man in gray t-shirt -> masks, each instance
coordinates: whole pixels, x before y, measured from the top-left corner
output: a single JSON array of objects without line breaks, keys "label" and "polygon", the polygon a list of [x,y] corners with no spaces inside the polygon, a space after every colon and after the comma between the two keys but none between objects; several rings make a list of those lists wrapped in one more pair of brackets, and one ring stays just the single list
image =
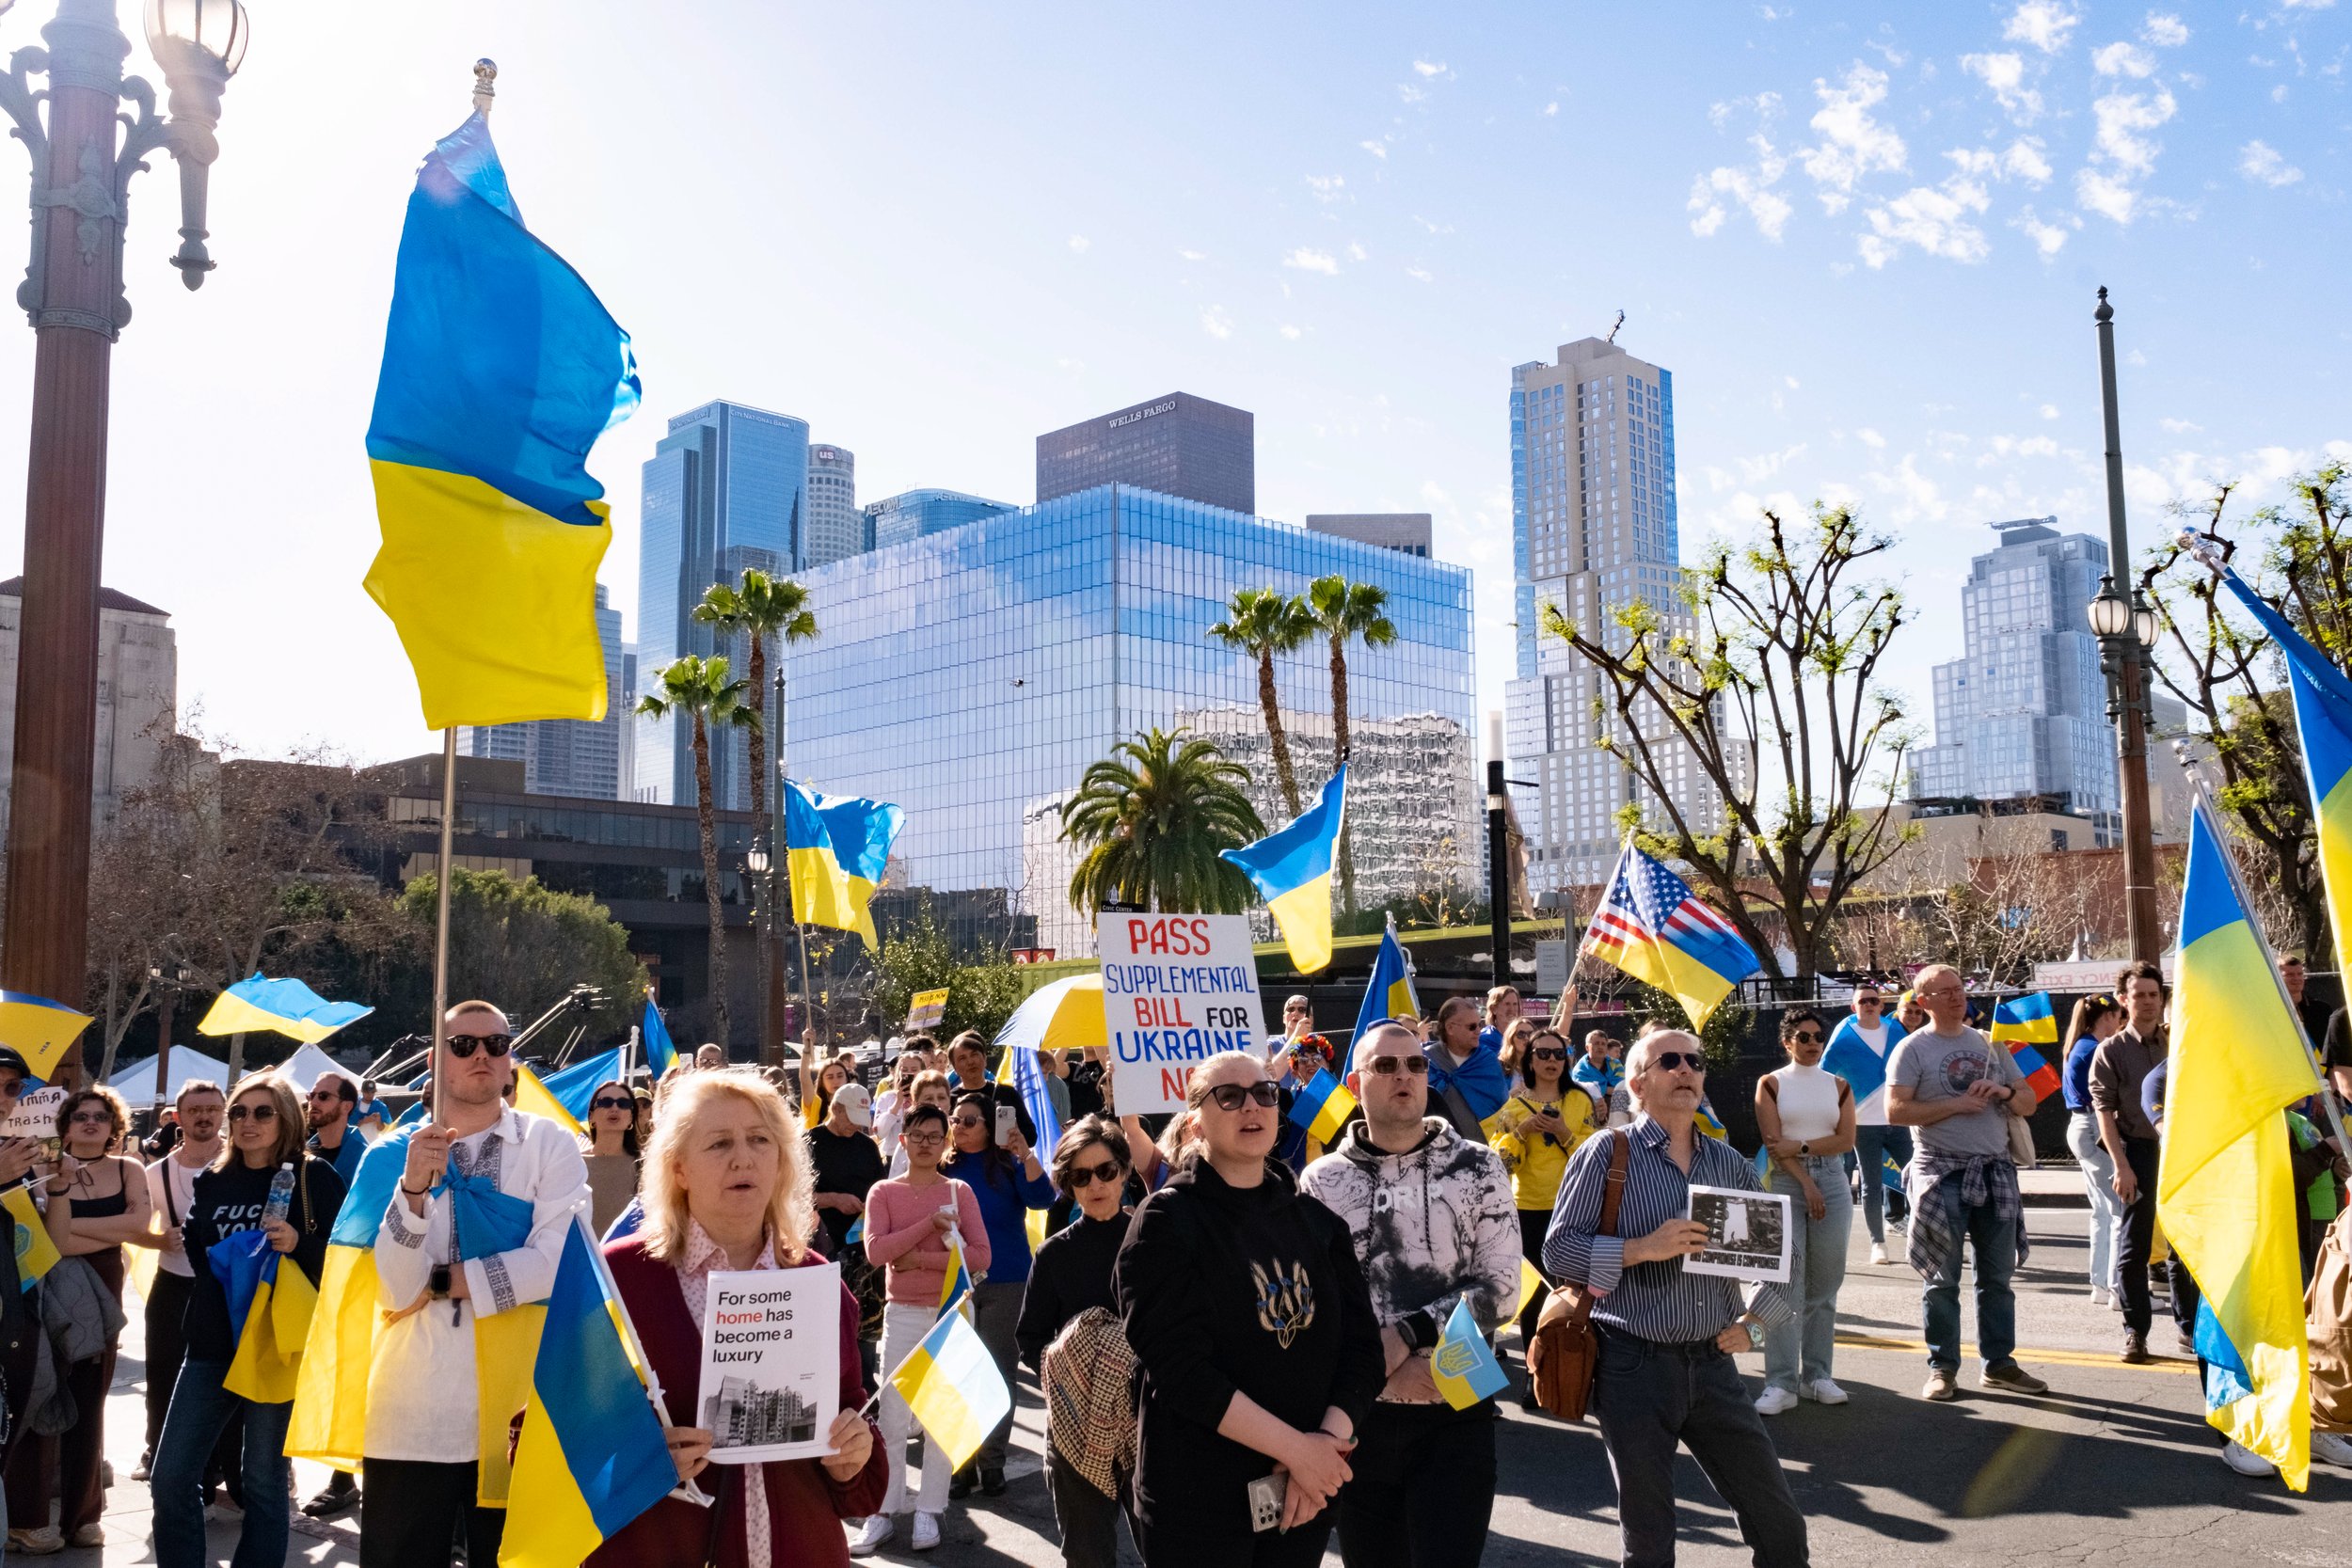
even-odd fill
[{"label": "man in gray t-shirt", "polygon": [[2010,1279],[2027,1250],[2015,1165],[2009,1155],[2008,1116],[2030,1117],[2037,1101],[2006,1049],[1965,1024],[1966,992],[1959,973],[1947,965],[1933,965],[1917,975],[1914,994],[1930,1015],[1931,1024],[1905,1037],[1895,1049],[1888,1068],[1887,1116],[1891,1124],[1915,1128],[1918,1147],[1908,1182],[1915,1209],[1908,1259],[1923,1278],[1924,1336],[1929,1347],[1930,1375],[1922,1394],[1934,1402],[1955,1398],[1960,1362],[1959,1283],[1963,1249],[1973,1249],[1981,1385],[2033,1395],[2048,1386],[2015,1362],[2015,1302]]}]

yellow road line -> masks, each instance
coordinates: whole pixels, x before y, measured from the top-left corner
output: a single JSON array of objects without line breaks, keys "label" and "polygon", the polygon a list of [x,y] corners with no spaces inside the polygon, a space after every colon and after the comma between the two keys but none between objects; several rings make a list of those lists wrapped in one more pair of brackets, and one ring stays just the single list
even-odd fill
[{"label": "yellow road line", "polygon": [[[2114,1354],[2079,1351],[2019,1347],[2018,1355],[2029,1361],[2110,1370],[2130,1370],[2194,1375],[2198,1365],[2192,1360],[2158,1357],[2140,1367],[2128,1369]],[[1929,1347],[1922,1341],[1842,1331],[1836,1337],[1836,1343],[1866,1349],[1925,1353]]]}]

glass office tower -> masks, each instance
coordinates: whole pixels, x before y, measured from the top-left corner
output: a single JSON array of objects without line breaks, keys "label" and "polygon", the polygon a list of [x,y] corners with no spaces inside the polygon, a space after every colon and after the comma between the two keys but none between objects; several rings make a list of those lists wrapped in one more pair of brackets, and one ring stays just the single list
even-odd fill
[{"label": "glass office tower", "polygon": [[908,491],[873,503],[864,509],[867,529],[866,548],[878,548],[923,537],[1016,508],[1013,504],[948,490],[930,488]]},{"label": "glass office tower", "polygon": [[[1235,589],[1268,586],[1295,594],[1332,571],[1386,587],[1398,638],[1389,648],[1351,650],[1350,690],[1357,761],[1350,791],[1360,906],[1473,877],[1479,798],[1470,754],[1474,705],[1470,575],[1466,569],[1118,484],[1089,490],[823,566],[804,577],[821,637],[789,649],[790,703],[785,744],[791,775],[829,793],[866,795],[900,803],[909,816],[893,856],[911,884],[944,890],[1003,887],[1039,925],[1037,942],[1068,957],[1091,952],[1091,932],[1067,908],[1071,856],[1058,840],[1058,806],[1089,766],[1146,727],[1184,724],[1212,735],[1251,770],[1251,792],[1269,828],[1287,818],[1267,758],[1254,662],[1207,640]],[[1318,646],[1278,662],[1278,684],[1303,795],[1320,787],[1332,767],[1327,654]]]},{"label": "glass office tower", "polygon": [[[806,421],[725,402],[713,402],[669,420],[669,432],[643,467],[638,630],[641,685],[654,689],[663,668],[686,654],[723,653],[709,628],[692,621],[691,611],[712,583],[734,579],[747,564],[787,573],[807,564],[810,457]],[[691,806],[696,800],[690,730],[682,717],[662,721],[636,721],[634,799]],[[712,785],[722,810],[748,806],[741,736],[714,749]]]},{"label": "glass office tower", "polygon": [[1036,444],[1036,493],[1039,502],[1113,483],[1186,499],[1248,515],[1255,512],[1253,414],[1179,391],[1040,436]]}]

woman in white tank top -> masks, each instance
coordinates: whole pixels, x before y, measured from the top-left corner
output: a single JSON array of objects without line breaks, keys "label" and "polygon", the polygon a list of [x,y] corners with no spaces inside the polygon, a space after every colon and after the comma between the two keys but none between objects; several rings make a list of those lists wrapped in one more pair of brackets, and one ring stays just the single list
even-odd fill
[{"label": "woman in white tank top", "polygon": [[1843,1169],[1843,1158],[1855,1145],[1855,1108],[1849,1084],[1820,1067],[1828,1032],[1819,1013],[1798,1007],[1783,1014],[1780,1036],[1790,1063],[1758,1081],[1755,1114],[1770,1164],[1766,1188],[1791,1196],[1791,1244],[1789,1297],[1798,1309],[1790,1321],[1767,1331],[1765,1388],[1756,1402],[1759,1414],[1779,1415],[1804,1399],[1839,1405],[1849,1398],[1832,1378],[1836,1296],[1844,1275],[1853,1201]]}]

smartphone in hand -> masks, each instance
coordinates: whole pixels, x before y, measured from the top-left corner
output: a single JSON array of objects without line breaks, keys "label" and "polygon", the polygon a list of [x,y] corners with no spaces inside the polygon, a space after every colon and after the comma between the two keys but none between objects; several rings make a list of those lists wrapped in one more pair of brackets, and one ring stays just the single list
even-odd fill
[{"label": "smartphone in hand", "polygon": [[1008,1147],[1017,1125],[1015,1107],[1009,1105],[999,1104],[994,1107],[994,1143],[999,1147]]}]

